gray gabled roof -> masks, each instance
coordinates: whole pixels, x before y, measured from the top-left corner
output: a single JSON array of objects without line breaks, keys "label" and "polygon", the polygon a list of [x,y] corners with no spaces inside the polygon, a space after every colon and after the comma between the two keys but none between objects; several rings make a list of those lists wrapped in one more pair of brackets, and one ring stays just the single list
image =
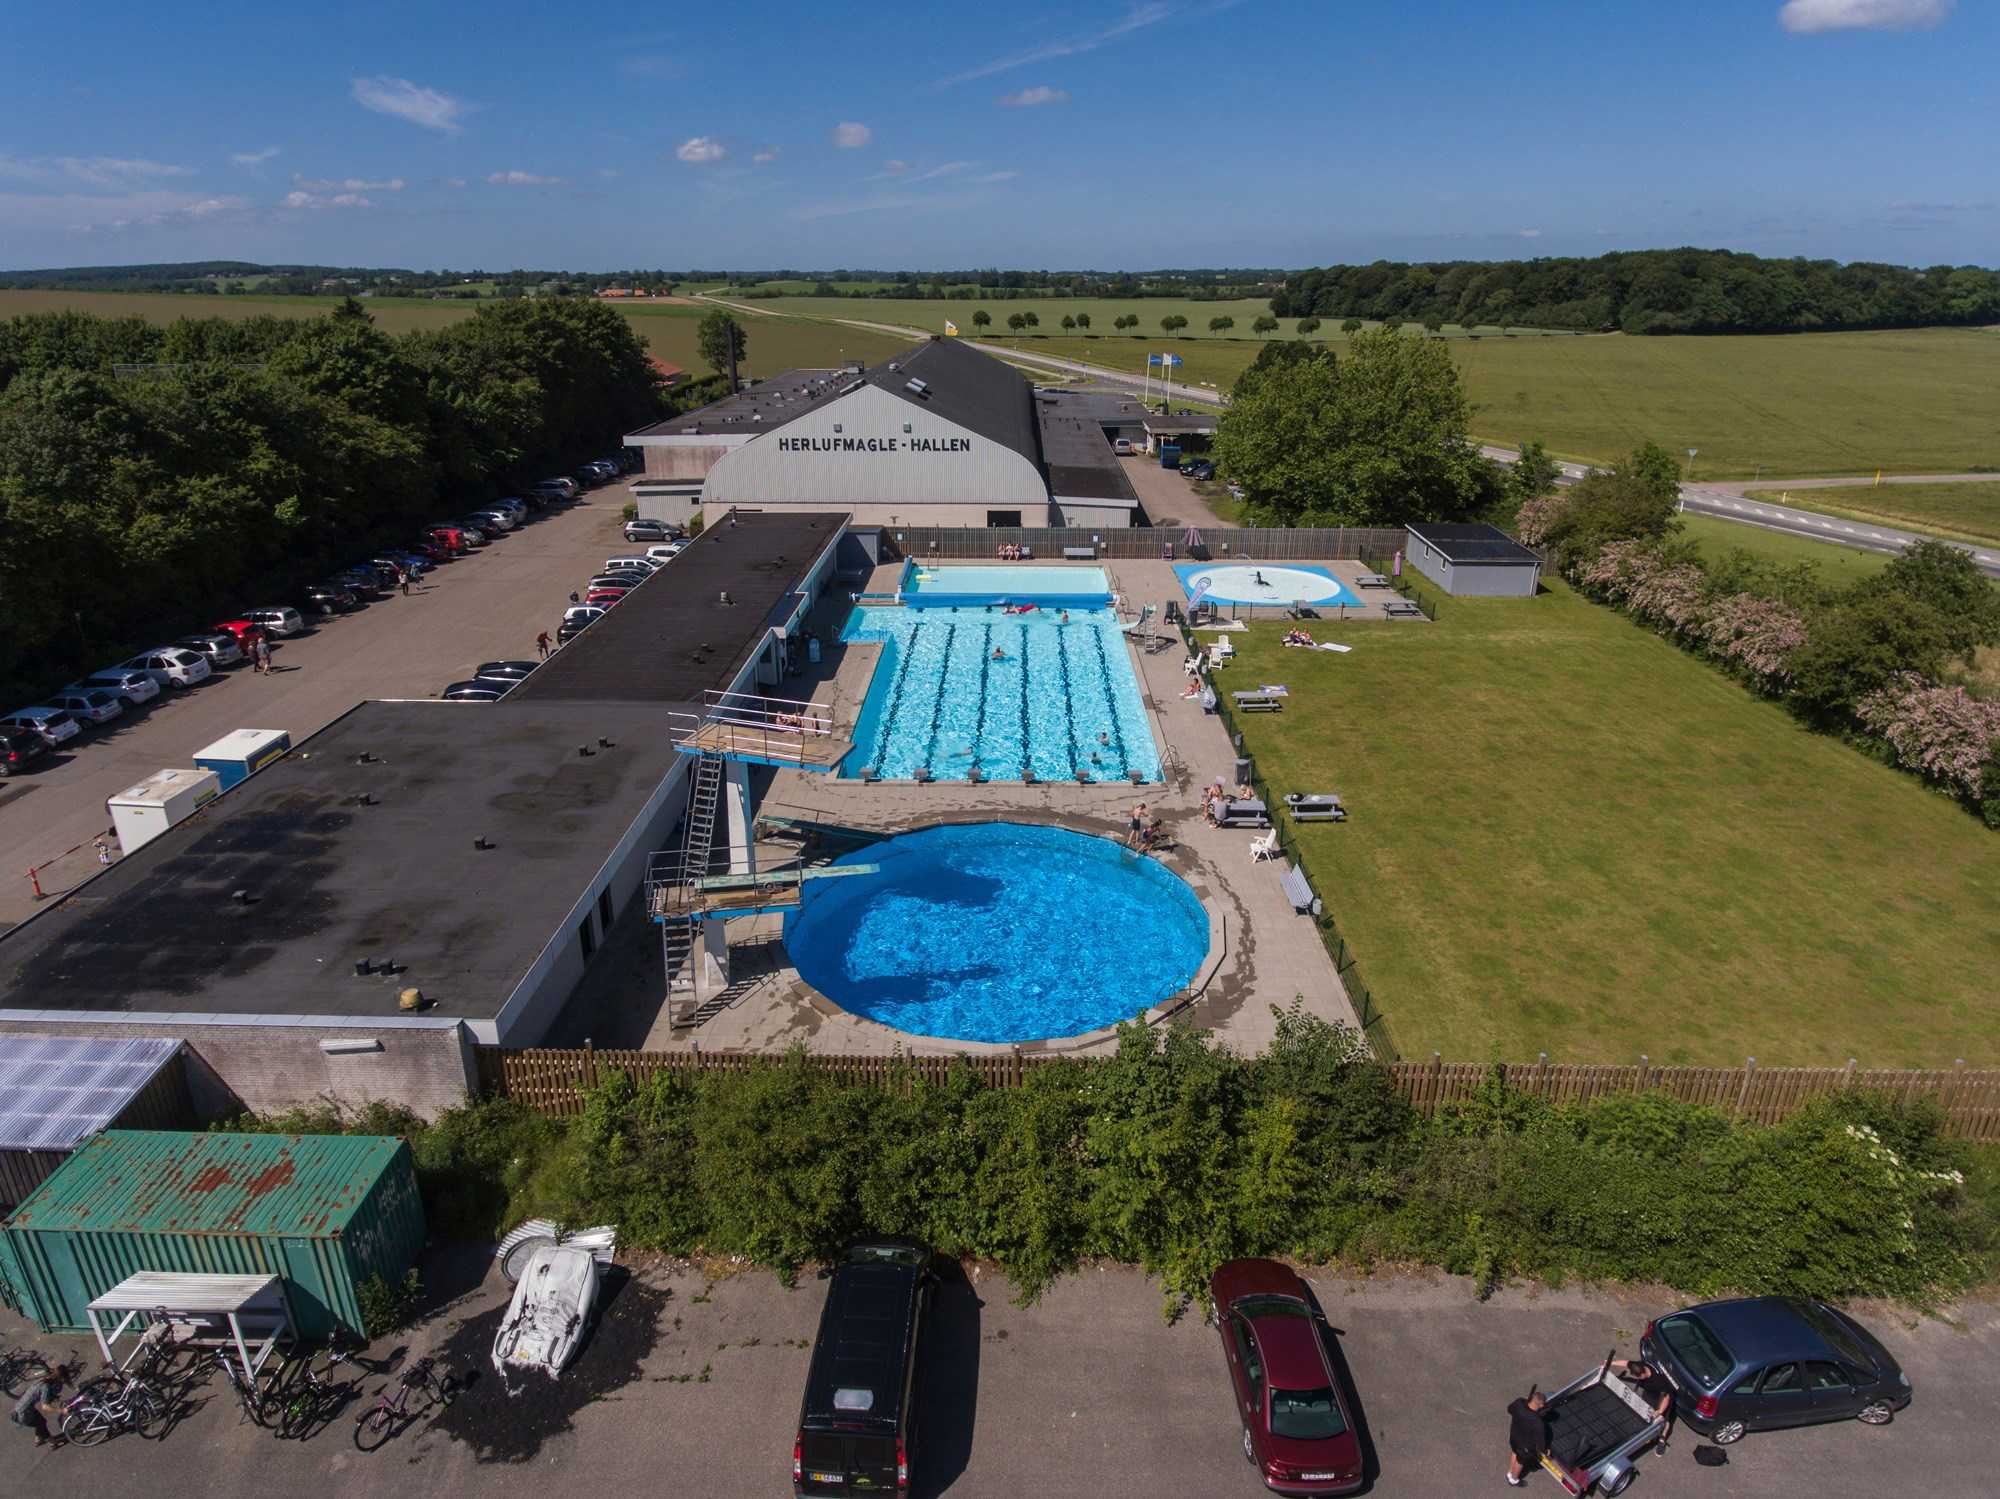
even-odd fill
[{"label": "gray gabled roof", "polygon": [[[864,372],[864,381],[990,440],[1005,445],[1039,467],[1042,459],[1031,383],[1005,362],[950,338],[940,336]],[[913,379],[922,383],[922,390],[910,389]]]}]

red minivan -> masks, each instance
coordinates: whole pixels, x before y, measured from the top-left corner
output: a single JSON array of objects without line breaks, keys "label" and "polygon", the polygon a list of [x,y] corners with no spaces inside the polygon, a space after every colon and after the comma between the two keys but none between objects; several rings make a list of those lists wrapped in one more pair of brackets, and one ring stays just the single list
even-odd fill
[{"label": "red minivan", "polygon": [[1210,1288],[1241,1422],[1243,1451],[1269,1490],[1288,1495],[1336,1495],[1357,1492],[1364,1481],[1359,1442],[1325,1343],[1332,1334],[1296,1272],[1271,1260],[1247,1259],[1225,1263],[1213,1273]]}]

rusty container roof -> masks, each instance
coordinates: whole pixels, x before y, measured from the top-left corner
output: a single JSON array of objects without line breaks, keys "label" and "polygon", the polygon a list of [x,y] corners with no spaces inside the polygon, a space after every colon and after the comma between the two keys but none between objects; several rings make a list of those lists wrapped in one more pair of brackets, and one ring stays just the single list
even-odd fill
[{"label": "rusty container roof", "polygon": [[85,1143],[13,1213],[8,1226],[23,1231],[239,1235],[333,1238],[340,1235],[404,1145],[400,1137],[215,1133],[109,1130]]}]

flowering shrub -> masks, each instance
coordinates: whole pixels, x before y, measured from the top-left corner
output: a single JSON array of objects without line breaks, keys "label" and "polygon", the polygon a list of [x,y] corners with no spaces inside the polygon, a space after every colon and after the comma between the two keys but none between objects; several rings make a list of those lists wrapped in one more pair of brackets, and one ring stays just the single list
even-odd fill
[{"label": "flowering shrub", "polygon": [[1799,613],[1782,602],[1742,592],[1714,598],[1701,634],[1712,653],[1739,666],[1767,690],[1780,690],[1789,676],[1789,658],[1806,640],[1805,621]]},{"label": "flowering shrub", "polygon": [[1913,673],[1903,673],[1888,687],[1863,699],[1855,709],[1858,720],[1893,747],[1899,763],[1964,796],[1977,799],[2000,751],[2000,704],[1972,699],[1962,687],[1931,685]]},{"label": "flowering shrub", "polygon": [[1562,517],[1568,506],[1568,496],[1558,492],[1525,501],[1518,510],[1514,524],[1517,538],[1526,545],[1536,547],[1545,545],[1551,537],[1556,522]]}]

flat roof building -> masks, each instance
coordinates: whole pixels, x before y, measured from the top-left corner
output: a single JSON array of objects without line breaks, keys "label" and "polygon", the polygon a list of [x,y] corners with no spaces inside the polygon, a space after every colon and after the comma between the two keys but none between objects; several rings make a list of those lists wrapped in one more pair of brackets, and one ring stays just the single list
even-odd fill
[{"label": "flat roof building", "polygon": [[1482,523],[1413,523],[1408,526],[1408,558],[1415,569],[1439,585],[1448,595],[1531,597],[1537,592],[1541,562],[1539,555],[1497,527]]},{"label": "flat roof building", "polygon": [[1060,525],[1128,526],[1138,520],[1139,502],[1111,449],[1112,428],[1139,430],[1144,409],[1122,397],[1108,419],[1100,397],[1059,390],[1039,392],[1011,365],[955,340],[939,337],[869,369],[793,370],[704,407],[627,435],[626,442],[645,453],[646,471],[630,484],[642,515],[681,522],[697,507],[774,511],[790,507],[835,507],[863,525],[1043,526]]}]

